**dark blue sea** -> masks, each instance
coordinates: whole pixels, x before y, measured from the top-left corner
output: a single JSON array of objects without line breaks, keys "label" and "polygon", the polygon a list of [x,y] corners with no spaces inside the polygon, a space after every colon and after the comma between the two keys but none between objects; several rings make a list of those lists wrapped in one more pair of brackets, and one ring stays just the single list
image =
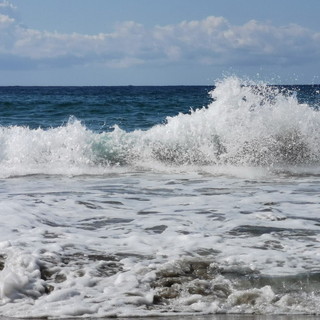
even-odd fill
[{"label": "dark blue sea", "polygon": [[320,85],[279,86],[229,77],[209,86],[39,87],[0,87],[0,317],[122,317],[176,316],[218,314],[252,314],[271,315],[320,314],[320,113]]},{"label": "dark blue sea", "polygon": [[117,125],[127,131],[132,131],[138,129],[146,130],[158,124],[163,124],[167,116],[174,116],[181,112],[188,113],[192,109],[202,108],[210,103],[209,91],[214,87],[194,86],[167,86],[153,87],[134,86],[104,87],[0,87],[0,101],[1,105],[0,116],[2,126],[9,126],[13,125],[24,126],[34,129],[41,128],[46,129],[60,126],[67,123],[70,117],[74,117],[83,123],[89,129],[97,132],[112,131],[112,126]]}]

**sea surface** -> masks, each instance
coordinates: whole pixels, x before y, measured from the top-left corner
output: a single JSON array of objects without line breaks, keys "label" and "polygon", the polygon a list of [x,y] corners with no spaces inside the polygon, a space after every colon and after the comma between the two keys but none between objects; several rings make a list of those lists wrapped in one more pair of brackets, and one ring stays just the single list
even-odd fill
[{"label": "sea surface", "polygon": [[265,316],[287,314],[320,314],[320,116],[320,85],[280,86],[228,77],[209,86],[113,87],[0,87],[0,317],[129,317],[174,316],[217,314],[258,314]]}]

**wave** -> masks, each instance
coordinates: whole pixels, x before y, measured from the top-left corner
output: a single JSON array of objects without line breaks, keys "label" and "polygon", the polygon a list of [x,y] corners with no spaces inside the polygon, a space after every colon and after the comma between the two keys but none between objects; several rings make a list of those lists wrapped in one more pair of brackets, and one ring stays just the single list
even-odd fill
[{"label": "wave", "polygon": [[174,167],[191,165],[200,166],[251,166],[273,168],[277,166],[318,166],[320,162],[320,113],[307,104],[300,104],[294,92],[260,83],[244,81],[236,77],[229,77],[218,82],[210,93],[212,101],[208,106],[172,117],[167,117],[166,122],[155,126],[148,130],[136,130],[132,132],[126,132],[116,125],[112,132],[96,133],[88,129],[77,119],[71,118],[66,125],[46,130],[18,126],[0,127],[0,166],[2,175],[7,176],[24,174],[53,173],[71,174],[97,172],[116,167],[158,165]]}]

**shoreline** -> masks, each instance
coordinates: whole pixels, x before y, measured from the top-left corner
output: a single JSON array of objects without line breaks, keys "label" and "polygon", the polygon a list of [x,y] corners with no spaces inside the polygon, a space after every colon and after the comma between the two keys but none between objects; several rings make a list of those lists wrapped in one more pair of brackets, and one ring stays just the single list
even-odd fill
[{"label": "shoreline", "polygon": [[[210,315],[186,315],[154,316],[141,317],[137,316],[129,317],[124,317],[114,318],[121,320],[301,320],[320,320],[320,315],[294,314],[271,314],[267,315],[249,314],[212,314]],[[20,318],[1,316],[0,314],[0,320],[40,320],[49,319],[56,320],[60,319],[67,320],[74,320],[78,319],[85,320],[102,320],[115,319],[112,317],[56,317],[42,317],[38,318],[32,317],[18,317]]]}]

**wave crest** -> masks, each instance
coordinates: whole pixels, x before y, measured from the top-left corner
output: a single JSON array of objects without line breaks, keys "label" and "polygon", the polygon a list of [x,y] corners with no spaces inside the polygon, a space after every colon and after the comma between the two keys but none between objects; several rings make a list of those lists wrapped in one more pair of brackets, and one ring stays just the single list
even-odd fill
[{"label": "wave crest", "polygon": [[215,89],[210,92],[212,101],[208,106],[166,119],[166,123],[157,125],[146,131],[138,130],[126,132],[115,125],[113,132],[96,133],[88,129],[77,120],[72,119],[64,126],[45,130],[14,126],[0,128],[0,166],[4,175],[39,173],[80,173],[88,173],[103,168],[118,166],[141,166],[147,163],[175,166],[188,165],[223,165],[271,167],[279,165],[320,165],[320,113],[307,104],[299,103],[295,93],[290,91],[260,83],[247,82],[235,77],[229,77],[217,83]]},{"label": "wave crest", "polygon": [[192,111],[188,114],[180,114],[175,117],[169,117],[166,124],[156,126],[143,133],[139,132],[129,133],[131,137],[136,135],[138,141],[144,145],[143,156],[156,159],[163,162],[179,165],[187,164],[210,165],[267,166],[282,165],[307,165],[319,163],[319,136],[320,120],[319,113],[306,104],[299,104],[295,93],[266,85],[267,84],[243,83],[239,78],[228,78],[218,83],[214,90],[210,93],[213,100],[211,104],[198,110]]}]

